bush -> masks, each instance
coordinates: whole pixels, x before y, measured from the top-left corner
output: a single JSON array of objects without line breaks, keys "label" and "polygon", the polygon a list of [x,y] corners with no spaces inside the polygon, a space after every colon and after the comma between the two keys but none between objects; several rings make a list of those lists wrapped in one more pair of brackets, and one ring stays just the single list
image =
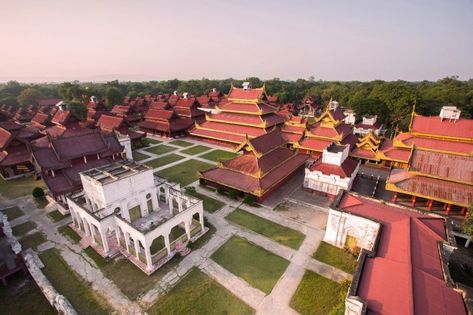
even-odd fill
[{"label": "bush", "polygon": [[206,186],[206,180],[203,178],[199,178],[199,185],[204,186]]},{"label": "bush", "polygon": [[225,189],[222,187],[218,187],[217,189],[217,193],[221,195],[224,195],[225,193]]},{"label": "bush", "polygon": [[229,189],[229,197],[233,199],[237,199],[239,195],[239,191],[238,191],[234,189]]},{"label": "bush", "polygon": [[244,200],[244,204],[245,203],[252,206],[255,202],[256,200],[255,196],[249,194],[245,194]]},{"label": "bush", "polygon": [[44,190],[40,187],[35,187],[32,191],[32,196],[35,198],[41,198],[45,196]]}]

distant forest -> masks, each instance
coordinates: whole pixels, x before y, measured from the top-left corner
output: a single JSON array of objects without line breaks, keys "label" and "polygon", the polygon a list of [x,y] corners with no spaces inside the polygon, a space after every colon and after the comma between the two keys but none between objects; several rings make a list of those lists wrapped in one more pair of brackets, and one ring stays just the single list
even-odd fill
[{"label": "distant forest", "polygon": [[251,82],[252,87],[259,87],[265,84],[268,94],[278,96],[281,104],[288,103],[300,104],[304,97],[311,96],[320,104],[325,104],[332,98],[339,101],[342,106],[353,109],[360,117],[364,114],[377,114],[383,122],[390,126],[399,125],[400,129],[405,129],[409,121],[411,111],[414,103],[416,104],[416,112],[425,115],[437,115],[443,105],[454,105],[461,109],[463,118],[473,118],[473,79],[462,81],[455,77],[447,77],[435,82],[427,81],[410,82],[404,81],[392,81],[388,82],[378,80],[369,82],[351,81],[346,82],[330,81],[322,81],[299,79],[295,81],[285,81],[276,78],[264,81],[254,77],[243,80],[230,79],[218,80],[205,79],[182,81],[177,79],[164,81],[132,82],[111,81],[105,83],[75,82],[67,82],[59,84],[25,84],[12,81],[0,85],[0,105],[7,105],[18,106],[32,104],[36,99],[58,97],[77,105],[83,103],[85,97],[95,96],[99,98],[105,98],[109,107],[121,102],[123,96],[127,95],[131,97],[167,93],[172,93],[175,89],[179,93],[188,92],[193,95],[198,96],[206,94],[213,88],[227,94],[231,85],[240,86],[245,81]]}]

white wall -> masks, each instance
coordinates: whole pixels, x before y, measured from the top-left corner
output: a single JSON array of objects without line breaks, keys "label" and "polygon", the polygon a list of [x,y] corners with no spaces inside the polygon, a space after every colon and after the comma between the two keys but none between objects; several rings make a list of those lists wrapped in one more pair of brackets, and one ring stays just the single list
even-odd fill
[{"label": "white wall", "polygon": [[329,209],[329,215],[326,230],[324,237],[324,241],[338,247],[344,247],[348,235],[356,238],[358,247],[372,251],[374,247],[376,238],[380,230],[381,224],[377,222],[355,215],[333,209]]},{"label": "white wall", "polygon": [[339,191],[343,189],[349,191],[352,186],[360,165],[360,163],[358,163],[357,167],[351,175],[351,177],[342,178],[337,175],[326,175],[319,171],[312,171],[308,168],[305,169],[304,187],[317,191],[327,193],[333,195],[337,195]]}]

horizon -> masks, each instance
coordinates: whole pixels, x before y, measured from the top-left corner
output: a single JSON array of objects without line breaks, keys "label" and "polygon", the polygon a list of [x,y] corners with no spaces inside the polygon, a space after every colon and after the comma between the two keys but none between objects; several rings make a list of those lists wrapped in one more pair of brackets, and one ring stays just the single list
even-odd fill
[{"label": "horizon", "polygon": [[94,2],[89,0],[71,4],[55,0],[37,2],[29,0],[21,3],[5,2],[0,13],[0,35],[8,45],[0,53],[0,82],[14,80],[24,83],[58,83],[66,81],[94,82],[98,83],[112,80],[129,81],[198,80],[204,78],[222,79],[256,77],[265,81],[278,78],[286,82],[313,76],[316,81],[412,81],[436,81],[445,77],[456,76],[461,80],[473,79],[473,61],[470,55],[473,50],[473,18],[473,0],[462,0],[450,3],[422,0],[381,3],[371,0],[354,3],[344,0],[331,3],[302,0],[291,3],[280,1],[259,1],[255,3],[245,0],[234,3],[222,3],[215,0],[169,2],[144,0],[137,3],[122,1],[110,1]]}]

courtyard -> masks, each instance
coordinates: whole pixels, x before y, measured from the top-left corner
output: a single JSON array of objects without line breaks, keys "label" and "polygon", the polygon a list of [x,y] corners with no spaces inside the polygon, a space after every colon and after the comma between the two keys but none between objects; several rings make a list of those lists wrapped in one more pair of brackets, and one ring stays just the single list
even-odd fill
[{"label": "courtyard", "polygon": [[[185,257],[176,256],[149,277],[126,259],[120,258],[105,260],[89,247],[82,248],[77,233],[67,225],[71,222],[70,216],[63,216],[49,206],[44,209],[39,208],[28,194],[15,200],[4,202],[0,208],[11,216],[12,224],[24,247],[34,249],[47,266],[45,270],[53,283],[71,302],[81,314],[90,306],[97,315],[116,311],[128,314],[142,313],[155,314],[172,312],[201,314],[224,313],[234,314],[271,313],[290,314],[294,313],[311,314],[316,310],[331,310],[339,307],[339,294],[346,281],[351,279],[350,270],[335,260],[325,259],[337,254],[330,252],[320,256],[314,255],[321,244],[327,217],[321,206],[283,200],[276,210],[266,206],[251,207],[208,188],[198,186],[196,172],[213,166],[219,160],[231,157],[234,153],[186,139],[180,140],[161,141],[135,151],[141,154],[144,162],[149,163],[169,156],[170,162],[156,165],[154,172],[186,187],[186,192],[203,200],[209,232],[188,247],[193,250]],[[151,149],[161,146],[172,147],[167,153],[156,155]],[[327,289],[329,293],[318,296],[310,293],[308,288]],[[180,160],[172,161],[174,155],[183,156]],[[183,232],[176,230],[173,237],[179,237]],[[80,306],[76,295],[85,301]],[[153,244],[159,250],[164,244]],[[53,259],[59,263],[52,264]]]}]

